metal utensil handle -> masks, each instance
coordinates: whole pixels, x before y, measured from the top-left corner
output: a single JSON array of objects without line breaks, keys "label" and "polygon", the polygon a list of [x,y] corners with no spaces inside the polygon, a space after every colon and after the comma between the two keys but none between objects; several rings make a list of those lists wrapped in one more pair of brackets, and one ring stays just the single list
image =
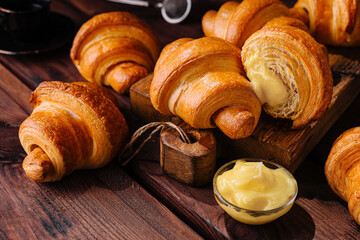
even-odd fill
[{"label": "metal utensil handle", "polygon": [[163,3],[161,2],[144,1],[140,0],[109,0],[107,1],[113,2],[126,4],[130,5],[146,7],[150,7],[161,8],[163,7]]}]

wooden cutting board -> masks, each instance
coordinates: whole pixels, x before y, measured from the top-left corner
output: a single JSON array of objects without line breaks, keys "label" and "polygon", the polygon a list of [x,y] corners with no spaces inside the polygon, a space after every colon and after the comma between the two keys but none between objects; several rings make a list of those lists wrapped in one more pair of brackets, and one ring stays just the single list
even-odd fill
[{"label": "wooden cutting board", "polygon": [[[360,89],[360,83],[359,78],[360,72],[359,53],[352,53],[350,48],[346,49],[329,49],[329,60],[332,70],[334,82],[334,86],[332,100],[329,108],[318,121],[313,123],[305,129],[299,130],[291,130],[291,121],[282,119],[274,119],[263,112],[260,119],[257,127],[251,136],[243,139],[233,140],[227,137],[218,129],[214,129],[217,145],[217,155],[230,160],[245,157],[261,158],[276,162],[287,168],[289,171],[294,172],[327,131],[336,121],[359,93]],[[155,110],[150,102],[149,93],[150,84],[153,76],[152,74],[137,82],[130,90],[130,101],[132,110],[143,122],[170,121],[178,124],[183,121],[177,117],[171,117],[163,115]]]}]

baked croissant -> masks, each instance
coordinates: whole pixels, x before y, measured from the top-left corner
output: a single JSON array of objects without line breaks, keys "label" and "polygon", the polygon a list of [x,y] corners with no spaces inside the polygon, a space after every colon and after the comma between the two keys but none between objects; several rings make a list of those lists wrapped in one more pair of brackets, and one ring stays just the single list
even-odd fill
[{"label": "baked croissant", "polygon": [[242,49],[242,59],[247,76],[249,79],[266,112],[276,118],[289,118],[293,120],[293,128],[301,128],[318,119],[327,108],[330,102],[332,95],[333,82],[331,70],[327,60],[327,52],[325,47],[317,42],[306,32],[296,27],[288,26],[285,25],[280,27],[265,27],[255,33],[247,39]]},{"label": "baked croissant", "polygon": [[244,0],[240,3],[231,1],[223,4],[218,11],[210,10],[203,17],[202,22],[202,26],[205,36],[210,36],[222,38],[241,48],[247,38],[266,24],[271,19],[282,16],[291,16],[290,11],[286,5],[279,0]]},{"label": "baked croissant", "polygon": [[332,147],[326,162],[325,165],[325,175],[330,186],[334,192],[348,203],[348,207],[350,212],[358,224],[360,224],[360,127],[356,127],[346,131],[337,138]]},{"label": "baked croissant", "polygon": [[160,49],[158,41],[154,34],[147,24],[131,13],[125,12],[110,12],[97,15],[92,18],[83,24],[75,36],[71,50],[70,57],[82,76],[89,81],[112,87],[116,91],[121,94],[128,92],[131,85],[152,71],[159,54]]},{"label": "baked croissant", "polygon": [[297,11],[299,15],[308,16],[309,27],[316,40],[324,44],[339,46],[360,46],[360,0],[331,0],[333,1],[325,0],[298,0],[293,9]]},{"label": "baked croissant", "polygon": [[84,169],[97,168],[103,166],[113,159],[127,139],[128,128],[123,116],[117,107],[116,99],[108,90],[95,84],[86,82],[66,83],[53,81],[41,83],[32,94],[30,102],[35,104],[32,114],[21,124],[19,131],[19,139],[27,155],[23,162],[23,167],[28,177],[36,181],[45,182],[60,180],[64,176],[72,172],[76,169]]},{"label": "baked croissant", "polygon": [[177,115],[194,128],[212,128],[217,126],[229,137],[235,139],[242,138],[250,135],[256,126],[261,112],[261,105],[248,80],[241,75],[244,73],[241,61],[241,50],[223,39],[211,37],[204,37],[199,39],[183,38],[171,43],[164,48],[156,64],[154,71],[154,75],[150,89],[150,98],[153,105],[158,111],[166,115]]}]

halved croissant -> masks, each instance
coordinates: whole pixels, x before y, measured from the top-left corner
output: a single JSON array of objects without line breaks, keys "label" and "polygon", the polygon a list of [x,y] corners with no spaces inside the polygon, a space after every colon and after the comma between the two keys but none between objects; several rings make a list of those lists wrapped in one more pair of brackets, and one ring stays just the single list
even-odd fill
[{"label": "halved croissant", "polygon": [[210,10],[203,16],[202,25],[205,36],[209,36],[222,38],[241,48],[247,38],[266,24],[271,19],[282,16],[291,16],[290,9],[279,0],[243,0],[241,3],[230,1],[223,4],[218,11]]},{"label": "halved croissant", "polygon": [[327,60],[327,52],[325,47],[317,42],[306,32],[296,27],[288,26],[282,26],[280,27],[265,27],[255,33],[246,40],[242,50],[242,59],[246,73],[253,86],[256,93],[264,106],[264,110],[269,114],[276,118],[289,118],[293,120],[293,128],[300,128],[305,126],[311,122],[317,120],[327,108],[331,100],[333,84],[331,70]]},{"label": "halved croissant", "polygon": [[350,212],[358,224],[360,224],[360,127],[356,127],[346,131],[337,138],[332,147],[325,165],[325,175],[330,186],[334,192],[348,203],[348,207]]},{"label": "halved croissant", "polygon": [[339,46],[360,46],[360,0],[331,0],[333,1],[325,0],[298,0],[293,9],[299,13],[299,15],[308,16],[309,27],[316,40],[324,44]]},{"label": "halved croissant", "polygon": [[154,70],[154,76],[150,90],[150,96],[153,106],[160,112],[166,115],[177,115],[194,128],[212,128],[217,126],[229,137],[235,139],[249,136],[253,131],[258,121],[261,111],[261,105],[248,80],[240,74],[244,74],[243,67],[241,61],[241,52],[239,48],[220,38],[205,37],[198,39],[182,38],[166,46],[161,53]]},{"label": "halved croissant", "polygon": [[126,12],[110,12],[97,15],[92,18],[83,24],[75,36],[71,50],[70,56],[73,62],[83,77],[89,81],[112,87],[116,91],[120,93],[127,93],[133,83],[142,78],[152,71],[160,51],[159,43],[153,32],[147,24],[133,14]]},{"label": "halved croissant", "polygon": [[23,167],[28,177],[36,181],[44,182],[60,180],[64,176],[72,172],[76,169],[82,169],[97,168],[103,166],[113,159],[127,139],[128,129],[126,122],[118,108],[115,97],[106,89],[92,83],[85,82],[65,83],[53,81],[53,82],[42,82],[32,94],[30,102],[34,103],[34,109],[32,113],[21,125],[19,131],[19,139],[24,149],[28,155],[23,162]]}]

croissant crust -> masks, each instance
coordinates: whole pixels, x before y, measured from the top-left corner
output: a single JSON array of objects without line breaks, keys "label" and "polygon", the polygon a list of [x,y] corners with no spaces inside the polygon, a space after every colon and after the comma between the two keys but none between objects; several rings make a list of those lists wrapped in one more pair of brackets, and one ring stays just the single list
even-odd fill
[{"label": "croissant crust", "polygon": [[298,0],[291,11],[299,13],[297,15],[307,16],[308,20],[308,24],[312,34],[319,42],[330,45],[339,46],[360,46],[360,0],[335,0],[331,1],[325,0]]},{"label": "croissant crust", "polygon": [[32,94],[30,101],[34,104],[34,110],[30,116],[21,124],[19,131],[19,136],[21,144],[28,155],[24,161],[23,166],[27,175],[34,180],[39,181],[55,181],[59,180],[76,169],[85,168],[97,168],[105,165],[116,155],[119,150],[125,143],[128,132],[128,128],[124,118],[118,109],[115,97],[105,89],[91,83],[80,82],[74,83],[54,82],[42,82]]},{"label": "croissant crust", "polygon": [[127,93],[132,84],[145,76],[152,71],[160,51],[159,43],[156,37],[148,25],[133,14],[126,12],[110,12],[101,14],[95,16],[83,24],[77,33],[74,39],[70,54],[71,59],[83,77],[89,81],[108,86],[110,86],[120,93]]},{"label": "croissant crust", "polygon": [[205,36],[209,36],[222,38],[241,48],[247,38],[266,24],[271,19],[282,16],[290,16],[290,10],[279,0],[245,0],[240,3],[231,1],[223,4],[217,12],[213,10],[208,11],[203,17],[202,22],[202,26]]},{"label": "croissant crust", "polygon": [[154,71],[154,77],[150,89],[150,98],[153,105],[160,112],[167,115],[177,115],[194,128],[211,128],[217,126],[228,136],[232,138],[240,138],[250,135],[257,124],[261,109],[260,103],[252,89],[249,82],[243,77],[244,71],[241,62],[241,53],[240,49],[220,38],[204,37],[205,38],[195,39],[185,38],[177,40],[164,48],[156,64]]},{"label": "croissant crust", "polygon": [[348,207],[350,212],[358,224],[360,224],[360,127],[356,127],[346,131],[337,138],[333,144],[325,165],[325,174],[330,187],[341,198],[348,202]]}]

